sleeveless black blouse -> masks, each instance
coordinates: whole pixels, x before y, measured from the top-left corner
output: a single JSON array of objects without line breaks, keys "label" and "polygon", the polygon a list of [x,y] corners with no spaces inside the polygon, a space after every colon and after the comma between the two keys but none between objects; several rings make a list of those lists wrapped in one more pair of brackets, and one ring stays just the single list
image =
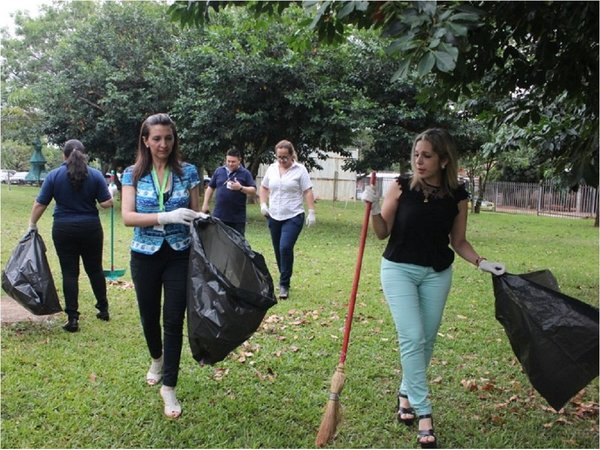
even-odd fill
[{"label": "sleeveless black blouse", "polygon": [[432,268],[436,271],[442,271],[450,267],[454,260],[454,253],[449,246],[450,241],[449,234],[458,213],[458,203],[468,198],[468,194],[463,183],[449,194],[441,197],[431,197],[426,200],[422,190],[410,190],[410,179],[401,176],[398,180],[402,191],[399,199],[394,224],[383,257],[392,262],[413,264]]}]

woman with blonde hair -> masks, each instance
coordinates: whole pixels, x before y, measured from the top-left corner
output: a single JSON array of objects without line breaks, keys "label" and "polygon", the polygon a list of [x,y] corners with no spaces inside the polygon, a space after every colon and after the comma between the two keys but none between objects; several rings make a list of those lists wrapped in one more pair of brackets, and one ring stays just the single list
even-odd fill
[{"label": "woman with blonde hair", "polygon": [[466,237],[468,193],[457,178],[458,168],[454,141],[447,131],[433,127],[418,135],[414,141],[411,159],[412,177],[400,177],[388,188],[381,208],[378,195],[373,186],[368,186],[362,194],[362,200],[372,203],[371,213],[373,229],[379,239],[389,238],[381,263],[381,284],[396,326],[400,349],[402,375],[397,402],[397,419],[408,426],[418,419],[418,443],[423,448],[434,448],[438,445],[433,426],[432,408],[426,374],[432,355],[435,341],[451,285],[454,252],[483,271],[500,276],[505,270],[502,264],[488,262],[476,252]]},{"label": "woman with blonde hair", "polygon": [[311,180],[305,167],[296,161],[296,154],[293,144],[285,139],[275,145],[275,152],[277,161],[269,166],[261,182],[260,191],[261,212],[267,219],[280,276],[279,285],[279,298],[284,299],[288,298],[294,262],[294,247],[305,221],[305,214],[303,200],[307,203],[308,213],[305,224],[310,227],[316,223],[314,200]]}]

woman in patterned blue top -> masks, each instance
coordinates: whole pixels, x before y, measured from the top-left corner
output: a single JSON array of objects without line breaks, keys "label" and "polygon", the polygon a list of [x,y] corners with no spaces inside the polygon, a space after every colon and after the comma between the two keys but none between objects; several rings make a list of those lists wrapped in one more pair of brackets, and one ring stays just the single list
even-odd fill
[{"label": "woman in patterned blue top", "polygon": [[[122,178],[122,215],[125,226],[134,226],[130,266],[138,303],[143,331],[152,360],[146,379],[147,384],[154,386],[163,378],[163,385],[160,392],[164,402],[164,414],[171,419],[181,416],[181,407],[175,395],[182,347],[184,317],[186,308],[186,290],[190,237],[190,226],[194,218],[199,217],[199,188],[200,180],[195,166],[181,162],[178,147],[178,138],[175,124],[167,114],[156,114],[146,118],[141,127],[135,164],[124,171]],[[164,346],[161,327],[161,293],[164,289],[163,317],[164,331]]]},{"label": "woman in patterned blue top", "polygon": [[454,252],[484,271],[500,276],[505,270],[502,264],[488,262],[477,253],[466,238],[467,210],[467,193],[463,185],[458,184],[458,168],[454,142],[448,131],[434,128],[421,133],[414,141],[411,162],[413,174],[410,178],[401,177],[387,189],[382,207],[379,206],[379,197],[372,185],[363,191],[362,200],[372,203],[371,213],[374,232],[379,239],[389,238],[381,263],[381,283],[398,333],[402,371],[402,377],[397,402],[397,420],[409,426],[418,418],[418,433],[417,442],[423,448],[435,448],[438,443],[433,429],[432,410],[426,374],[432,355],[435,340],[451,285]]}]

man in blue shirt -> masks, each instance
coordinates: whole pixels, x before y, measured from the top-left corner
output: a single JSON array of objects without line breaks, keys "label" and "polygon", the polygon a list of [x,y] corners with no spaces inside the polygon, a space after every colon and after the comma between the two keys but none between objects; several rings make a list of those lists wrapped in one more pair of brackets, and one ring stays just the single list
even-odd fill
[{"label": "man in blue shirt", "polygon": [[231,149],[227,152],[225,165],[218,168],[213,175],[204,194],[204,200],[201,211],[205,213],[209,212],[208,205],[214,191],[216,191],[215,208],[212,215],[244,236],[245,232],[246,218],[246,210],[247,196],[256,195],[256,185],[251,173],[241,164],[241,154],[239,150]]}]

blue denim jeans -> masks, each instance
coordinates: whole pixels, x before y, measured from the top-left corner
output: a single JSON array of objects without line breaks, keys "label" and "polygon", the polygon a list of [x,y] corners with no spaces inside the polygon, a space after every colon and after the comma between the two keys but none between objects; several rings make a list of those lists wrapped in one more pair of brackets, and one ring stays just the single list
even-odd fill
[{"label": "blue denim jeans", "polygon": [[294,247],[296,242],[303,227],[305,214],[303,213],[286,220],[280,221],[269,218],[268,223],[277,264],[280,274],[280,278],[279,285],[289,289],[293,271],[294,257]]},{"label": "blue denim jeans", "polygon": [[381,280],[383,291],[389,306],[397,331],[402,369],[402,379],[399,392],[408,396],[411,405],[418,415],[430,414],[432,410],[426,373],[432,356],[435,341],[452,281],[452,267],[440,272],[435,272],[433,268],[401,263],[394,263],[382,257],[381,268]]},{"label": "blue denim jeans", "polygon": [[[183,337],[183,329],[186,306],[186,293],[189,253],[189,249],[178,251],[173,250],[165,241],[159,251],[151,255],[146,255],[132,251],[130,265],[132,278],[135,288],[143,331],[151,357],[157,359],[164,354],[163,379],[163,385],[174,387],[177,385]],[[164,300],[162,306],[162,314],[164,333],[164,348],[163,344],[163,331],[161,327],[161,295],[164,289]]]}]

